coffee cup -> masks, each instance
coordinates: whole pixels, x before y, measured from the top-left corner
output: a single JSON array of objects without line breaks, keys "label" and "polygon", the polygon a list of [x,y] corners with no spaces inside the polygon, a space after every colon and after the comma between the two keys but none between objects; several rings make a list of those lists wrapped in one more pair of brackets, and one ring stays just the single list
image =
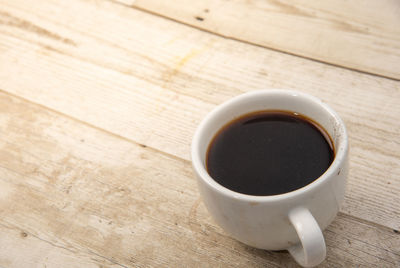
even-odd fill
[{"label": "coffee cup", "polygon": [[[287,250],[299,264],[305,267],[312,267],[322,262],[326,256],[326,246],[322,231],[330,224],[337,214],[344,199],[345,188],[348,171],[348,139],[345,125],[337,113],[325,103],[313,96],[298,91],[273,89],[254,91],[242,94],[227,101],[218,106],[205,117],[198,127],[193,138],[191,150],[192,163],[197,180],[200,193],[206,207],[213,218],[224,230],[234,238],[243,243],[256,248],[268,250]],[[305,186],[295,190],[280,194],[263,196],[240,193],[223,186],[210,176],[206,164],[207,151],[214,137],[226,124],[239,117],[249,113],[270,110],[278,110],[291,111],[305,116],[313,120],[327,132],[333,144],[334,157],[330,165],[323,174]]]}]

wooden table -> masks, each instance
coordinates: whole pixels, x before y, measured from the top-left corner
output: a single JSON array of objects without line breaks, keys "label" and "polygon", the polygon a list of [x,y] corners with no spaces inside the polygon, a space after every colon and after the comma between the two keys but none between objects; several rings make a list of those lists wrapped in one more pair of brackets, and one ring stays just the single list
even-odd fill
[{"label": "wooden table", "polygon": [[400,5],[398,0],[309,1],[253,0],[222,1],[101,0],[41,1],[0,0],[0,267],[288,267],[296,265],[287,252],[269,252],[248,247],[229,237],[209,216],[199,196],[189,157],[191,138],[198,123],[216,105],[243,92],[264,88],[290,88],[313,94],[331,105],[343,118],[348,128],[351,145],[351,165],[345,202],[340,213],[324,233],[327,245],[327,259],[320,267],[400,267]]}]

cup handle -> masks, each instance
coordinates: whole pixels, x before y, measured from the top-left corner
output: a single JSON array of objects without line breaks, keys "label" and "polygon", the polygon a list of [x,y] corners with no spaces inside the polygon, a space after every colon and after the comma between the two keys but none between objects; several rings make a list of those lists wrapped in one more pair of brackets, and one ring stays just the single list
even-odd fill
[{"label": "cup handle", "polygon": [[301,207],[295,209],[290,211],[289,215],[289,219],[291,223],[295,228],[300,240],[300,242],[290,247],[288,251],[299,264],[305,267],[311,267],[315,266],[319,264],[325,259],[326,255],[326,247],[324,238],[321,230],[317,222],[308,209]]}]

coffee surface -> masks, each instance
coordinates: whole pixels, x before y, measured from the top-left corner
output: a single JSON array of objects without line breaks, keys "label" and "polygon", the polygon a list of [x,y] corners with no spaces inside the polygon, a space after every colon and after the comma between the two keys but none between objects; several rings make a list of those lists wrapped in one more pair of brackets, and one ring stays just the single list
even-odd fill
[{"label": "coffee surface", "polygon": [[290,192],[303,187],[317,179],[328,169],[334,158],[333,146],[328,134],[318,125],[311,120],[296,113],[283,111],[262,111],[245,115],[227,124],[215,135],[208,148],[206,159],[207,171],[216,182],[229,189],[244,194],[261,196],[274,195]]}]

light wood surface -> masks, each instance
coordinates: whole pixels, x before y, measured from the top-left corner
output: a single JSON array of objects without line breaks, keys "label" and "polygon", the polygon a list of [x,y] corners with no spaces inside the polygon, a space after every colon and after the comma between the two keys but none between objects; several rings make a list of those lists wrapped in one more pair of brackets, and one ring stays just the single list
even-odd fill
[{"label": "light wood surface", "polygon": [[355,0],[351,1],[341,0],[316,1],[300,0],[247,0],[225,1],[206,0],[201,1],[181,0],[175,0],[172,5],[169,1],[157,0],[115,0],[125,5],[134,7],[167,17],[225,37],[235,39],[316,60],[388,77],[400,80],[400,2],[396,0]]},{"label": "light wood surface", "polygon": [[[223,37],[214,27],[207,32],[125,5],[130,4],[159,13],[182,10],[174,14],[176,21],[186,16],[201,4],[184,5],[177,1],[168,8],[156,8],[155,1],[139,1],[123,4],[112,1],[77,0],[69,1],[42,0],[33,5],[21,0],[8,1],[0,0],[0,155],[0,267],[156,267],[163,266],[186,267],[196,266],[225,267],[277,267],[296,266],[287,253],[278,253],[252,249],[230,238],[212,220],[201,202],[191,170],[189,154],[191,137],[198,123],[216,105],[240,93],[261,88],[290,88],[313,94],[329,104],[342,116],[349,130],[351,149],[351,165],[345,202],[342,211],[325,232],[328,248],[328,258],[321,266],[330,267],[378,266],[395,267],[400,265],[400,164],[400,82],[383,76],[396,78],[398,58],[374,54],[373,49],[364,53],[376,59],[376,70],[363,70],[376,74],[367,74],[317,61],[330,61],[310,54],[306,55],[316,61],[249,44],[259,42],[250,38],[246,43]],[[381,23],[382,35],[399,49],[397,28],[390,24]],[[233,7],[242,3],[237,1],[228,5],[232,10],[213,23],[229,22],[236,17]],[[357,69],[366,57],[354,54],[344,66]],[[372,4],[360,9],[354,19],[375,13]],[[344,23],[354,23],[349,15],[336,5]],[[359,20],[360,27],[370,27],[375,21]],[[335,35],[333,31],[330,37],[322,37],[330,46]],[[282,16],[291,14],[286,8],[277,12]],[[392,2],[387,1],[380,4],[385,11]],[[352,45],[364,49],[361,39]],[[389,65],[394,74],[382,73]],[[247,7],[248,12],[255,12],[256,8]],[[341,56],[328,55],[334,60]],[[307,7],[317,10],[320,6]]]}]

